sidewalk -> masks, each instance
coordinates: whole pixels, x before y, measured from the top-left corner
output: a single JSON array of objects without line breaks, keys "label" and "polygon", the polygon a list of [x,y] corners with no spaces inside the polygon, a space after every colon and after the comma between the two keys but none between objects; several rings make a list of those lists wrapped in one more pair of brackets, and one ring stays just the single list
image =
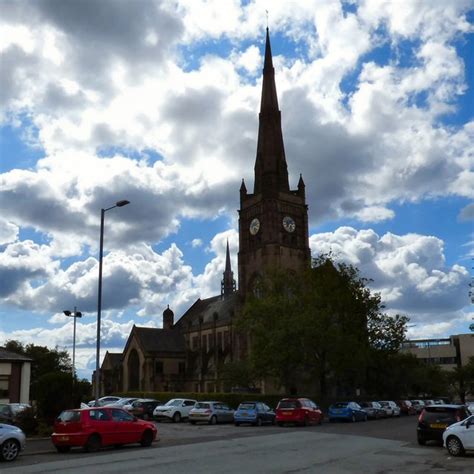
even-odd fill
[{"label": "sidewalk", "polygon": [[26,439],[25,451],[21,455],[31,455],[55,452],[55,449],[51,441],[50,437],[39,438],[31,437]]}]

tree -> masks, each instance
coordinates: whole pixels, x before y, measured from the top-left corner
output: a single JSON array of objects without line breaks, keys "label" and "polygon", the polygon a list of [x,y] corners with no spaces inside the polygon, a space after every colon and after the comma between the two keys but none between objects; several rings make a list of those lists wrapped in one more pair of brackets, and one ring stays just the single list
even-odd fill
[{"label": "tree", "polygon": [[23,345],[20,341],[10,340],[5,345],[6,350],[24,355],[32,359],[31,368],[31,386],[30,395],[31,399],[36,400],[37,396],[37,385],[40,378],[45,374],[58,372],[71,374],[72,367],[70,358],[67,350],[61,350],[57,347],[50,349],[48,347],[31,344]]},{"label": "tree", "polygon": [[237,326],[251,334],[250,360],[257,374],[273,377],[290,392],[297,390],[298,386],[311,384],[316,380],[321,397],[326,397],[329,380],[337,387],[340,393],[354,394],[354,388],[363,387],[366,380],[369,361],[379,351],[395,351],[404,339],[407,318],[403,316],[390,317],[382,312],[383,308],[379,294],[372,294],[366,286],[368,280],[360,277],[357,269],[350,265],[334,263],[329,255],[316,258],[311,269],[300,273],[290,273],[280,270],[269,271],[259,282],[255,294],[248,297]]}]

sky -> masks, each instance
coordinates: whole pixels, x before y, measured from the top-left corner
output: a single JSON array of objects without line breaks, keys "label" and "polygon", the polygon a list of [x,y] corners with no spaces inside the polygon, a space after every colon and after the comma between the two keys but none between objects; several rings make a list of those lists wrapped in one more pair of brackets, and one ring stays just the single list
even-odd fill
[{"label": "sky", "polygon": [[356,265],[374,293],[379,291],[388,314],[404,314],[410,318],[408,335],[412,338],[439,337],[468,332],[474,313],[468,294],[474,263],[474,0],[313,0],[300,1],[174,0],[35,0],[0,0],[0,345],[11,339],[72,351],[73,321],[62,313],[75,308],[84,315],[77,320],[76,367],[80,377],[90,377],[95,365],[100,210],[126,198],[131,204],[105,213],[101,351],[121,352],[133,325],[162,327],[162,313],[168,304],[178,319],[195,300],[219,294],[228,239],[233,269],[237,273],[239,187],[243,177],[250,191],[253,184],[266,22],[270,33],[291,189],[296,187],[301,172],[306,183],[312,256],[330,251],[336,260]]}]

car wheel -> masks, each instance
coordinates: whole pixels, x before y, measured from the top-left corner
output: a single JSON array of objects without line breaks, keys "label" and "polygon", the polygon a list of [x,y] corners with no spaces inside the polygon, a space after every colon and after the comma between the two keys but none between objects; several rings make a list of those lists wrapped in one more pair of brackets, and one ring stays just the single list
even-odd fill
[{"label": "car wheel", "polygon": [[323,423],[323,416],[321,415],[319,419],[319,423],[317,424],[322,425]]},{"label": "car wheel", "polygon": [[57,449],[58,453],[66,453],[70,451],[71,447],[69,446],[56,446],[56,451]]},{"label": "car wheel", "polygon": [[277,424],[279,427],[283,427],[284,424],[282,422],[278,422]]},{"label": "car wheel", "polygon": [[97,434],[92,434],[88,439],[85,446],[85,450],[88,452],[94,452],[98,451],[101,447],[101,439],[99,435]]},{"label": "car wheel", "polygon": [[364,423],[365,422],[369,419],[368,418],[367,414],[366,414],[363,419]]},{"label": "car wheel", "polygon": [[13,439],[8,439],[1,445],[0,450],[0,459],[9,462],[15,460],[19,454],[20,450],[20,445],[17,440]]},{"label": "car wheel", "polygon": [[217,423],[217,418],[214,414],[213,417],[212,415],[209,421],[209,424],[214,425]]},{"label": "car wheel", "polygon": [[355,414],[352,414],[351,421],[351,422],[355,423],[353,422],[356,422],[356,418]]},{"label": "car wheel", "polygon": [[145,430],[142,435],[142,437],[140,443],[142,447],[150,447],[153,441],[153,434],[151,430]]},{"label": "car wheel", "polygon": [[194,425],[196,424],[196,421],[190,421],[191,424]]},{"label": "car wheel", "polygon": [[303,426],[306,427],[308,426],[309,422],[308,417],[305,417],[303,421]]},{"label": "car wheel", "polygon": [[426,444],[426,440],[420,435],[419,436],[418,434],[417,439],[418,444],[424,446]]},{"label": "car wheel", "polygon": [[181,414],[179,412],[175,412],[177,413],[174,413],[172,420],[175,423],[179,423],[181,420]]},{"label": "car wheel", "polygon": [[262,426],[262,419],[258,417],[256,421],[256,426],[260,426],[258,427]]},{"label": "car wheel", "polygon": [[453,456],[459,456],[464,454],[464,448],[461,441],[455,436],[451,436],[447,438],[446,445],[448,452]]},{"label": "car wheel", "polygon": [[237,427],[240,426],[240,423],[236,422],[233,424]]}]

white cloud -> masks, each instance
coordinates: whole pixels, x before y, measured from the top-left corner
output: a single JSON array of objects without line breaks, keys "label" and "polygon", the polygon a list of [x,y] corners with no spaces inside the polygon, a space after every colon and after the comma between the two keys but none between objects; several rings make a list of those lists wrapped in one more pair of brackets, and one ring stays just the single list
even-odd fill
[{"label": "white cloud", "polygon": [[203,243],[202,239],[196,238],[191,241],[191,246],[194,248],[202,247]]},{"label": "white cloud", "polygon": [[468,305],[466,289],[469,281],[469,273],[465,267],[459,265],[447,266],[445,262],[443,242],[435,237],[412,234],[400,236],[389,233],[380,236],[370,229],[358,231],[350,227],[340,227],[334,232],[315,234],[310,237],[310,245],[314,255],[321,253],[332,253],[336,260],[349,263],[360,269],[362,276],[373,280],[370,284],[371,289],[380,293],[383,302],[391,312],[398,312],[412,316],[416,320],[427,319],[423,322],[427,324],[430,320],[439,321]]}]

